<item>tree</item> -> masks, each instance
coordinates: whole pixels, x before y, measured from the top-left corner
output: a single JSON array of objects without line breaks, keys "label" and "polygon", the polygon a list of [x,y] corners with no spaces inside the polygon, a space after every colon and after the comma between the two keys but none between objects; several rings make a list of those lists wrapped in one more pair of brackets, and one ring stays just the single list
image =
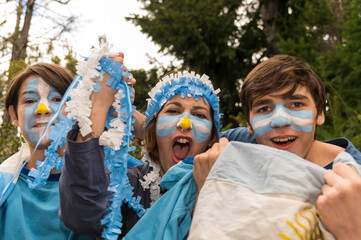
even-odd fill
[{"label": "tree", "polygon": [[[5,4],[12,4],[16,3],[15,8],[16,20],[13,32],[3,36],[0,41],[2,45],[1,52],[1,57],[3,58],[11,55],[8,71],[4,75],[5,77],[1,79],[2,81],[2,92],[6,89],[10,79],[12,79],[15,74],[24,68],[33,61],[39,59],[46,50],[46,54],[50,54],[54,47],[54,43],[59,40],[63,33],[69,31],[76,18],[73,15],[69,16],[61,15],[51,10],[55,3],[56,4],[67,5],[71,0],[47,0],[43,1],[27,0],[8,0]],[[38,36],[33,36],[33,40],[29,43],[31,34],[30,30],[34,16],[37,16],[38,20],[37,24],[43,20],[54,22],[49,29],[45,29],[41,34],[43,41],[37,41]],[[6,111],[3,116],[3,122],[7,123],[10,122],[10,117]],[[6,18],[0,26],[4,26],[7,22]],[[31,49],[31,54],[26,50]],[[1,16],[5,18],[7,16]]]},{"label": "tree", "polygon": [[[16,152],[21,144],[24,140],[18,133],[17,129],[12,126],[10,122],[10,118],[3,106],[3,95],[7,88],[10,80],[17,73],[28,65],[46,55],[52,55],[52,51],[57,42],[65,32],[70,31],[75,20],[74,16],[64,16],[57,13],[52,10],[54,4],[66,5],[71,0],[53,0],[39,1],[31,0],[9,0],[5,3],[1,3],[5,8],[5,4],[8,8],[13,7],[16,18],[14,31],[10,33],[5,33],[3,29],[8,23],[8,19],[6,15],[0,16],[4,19],[0,21],[0,27],[2,31],[0,54],[1,61],[9,61],[8,69],[0,74],[0,106],[3,111],[3,121],[1,121],[0,142],[0,162],[4,160]],[[68,53],[65,57],[67,68],[74,73],[76,61],[72,50],[67,44],[60,46],[68,49]],[[31,33],[31,25],[51,20],[52,24],[47,25],[51,28],[46,28],[40,33],[41,37]],[[56,56],[50,57],[54,63],[61,63],[60,58]]]},{"label": "tree", "polygon": [[299,56],[306,60],[324,80],[329,98],[326,125],[317,132],[320,139],[326,139],[343,136],[350,138],[359,149],[361,148],[361,107],[360,100],[361,85],[359,79],[361,71],[361,46],[359,40],[361,36],[361,0],[346,0],[340,1],[318,0],[269,0],[247,1],[223,0],[187,0],[183,1],[171,0],[138,0],[143,3],[146,16],[134,15],[128,18],[161,47],[159,51],[176,56],[183,63],[179,68],[186,68],[210,75],[216,87],[221,88],[221,107],[226,116],[222,123],[228,127],[234,127],[241,117],[240,110],[234,103],[238,101],[237,92],[237,81],[244,79],[250,70],[264,58],[278,53]]},{"label": "tree", "polygon": [[209,0],[205,1],[189,0],[182,1],[172,0],[167,1],[155,0],[141,0],[148,15],[144,16],[134,15],[128,19],[142,28],[142,32],[146,33],[156,43],[160,45],[161,51],[174,55],[183,62],[181,68],[195,71],[201,74],[206,73],[213,81],[216,88],[222,88],[222,93],[221,105],[226,119],[230,121],[229,116],[236,115],[241,110],[235,104],[238,100],[237,82],[244,77],[253,66],[264,56],[262,50],[266,45],[265,36],[258,23],[260,18],[260,12],[258,3],[229,0]]}]

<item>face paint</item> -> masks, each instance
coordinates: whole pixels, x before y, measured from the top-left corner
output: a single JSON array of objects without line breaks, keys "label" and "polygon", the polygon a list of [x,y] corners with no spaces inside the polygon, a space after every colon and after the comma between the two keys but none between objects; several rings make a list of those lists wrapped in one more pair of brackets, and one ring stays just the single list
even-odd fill
[{"label": "face paint", "polygon": [[58,92],[48,85],[45,81],[40,78],[35,78],[28,81],[26,90],[24,94],[25,101],[33,103],[25,106],[25,120],[24,129],[29,138],[31,142],[35,143],[39,140],[41,136],[45,126],[51,118],[51,114],[46,113],[55,113],[60,104],[61,96]]},{"label": "face paint", "polygon": [[198,143],[202,143],[208,139],[211,132],[212,124],[212,122],[206,119],[202,119],[191,115],[190,114],[189,112],[184,112],[183,114],[179,115],[168,115],[159,117],[158,121],[157,122],[157,128],[156,132],[159,137],[165,137],[170,135],[175,131],[178,124],[182,121],[184,117],[188,118],[191,124],[191,130],[193,131],[193,135],[195,139]]},{"label": "face paint", "polygon": [[260,137],[276,127],[280,127],[288,125],[293,129],[298,131],[311,132],[313,125],[313,117],[312,110],[306,110],[294,111],[287,108],[281,103],[277,103],[274,110],[270,113],[265,115],[259,115],[254,117],[251,121],[251,125],[253,129],[256,136]]}]

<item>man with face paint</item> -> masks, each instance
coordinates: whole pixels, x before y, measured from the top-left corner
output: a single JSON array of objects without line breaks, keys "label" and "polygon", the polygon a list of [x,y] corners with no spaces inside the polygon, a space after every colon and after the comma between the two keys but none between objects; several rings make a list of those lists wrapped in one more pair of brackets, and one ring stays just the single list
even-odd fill
[{"label": "man with face paint", "polygon": [[[60,174],[56,169],[51,170],[45,186],[34,189],[29,188],[28,181],[33,179],[29,174],[30,169],[37,168],[36,161],[45,161],[45,152],[51,142],[46,135],[39,141],[47,124],[58,109],[64,93],[72,81],[72,77],[68,70],[55,64],[38,63],[27,68],[18,74],[12,81],[5,98],[5,104],[11,118],[13,125],[19,128],[22,135],[26,141],[18,152],[3,162],[0,166],[0,239],[12,240],[19,239],[93,239],[89,237],[76,234],[66,227],[57,216],[59,207],[59,196],[58,185]],[[55,119],[48,132],[52,131],[59,119]],[[63,156],[63,149],[58,149],[57,153]],[[23,168],[23,163],[31,156],[28,162]]]},{"label": "man with face paint", "polygon": [[[340,138],[324,142],[319,141],[315,139],[316,126],[324,124],[326,107],[326,94],[324,86],[321,80],[308,64],[299,58],[283,55],[277,55],[260,64],[248,74],[242,86],[241,93],[241,101],[248,127],[234,129],[224,132],[221,136],[237,141],[252,140],[245,131],[254,136],[253,142],[289,152],[329,170],[325,171],[324,176],[325,184],[322,188],[322,194],[318,196],[316,204],[319,216],[326,229],[338,239],[361,239],[361,212],[359,208],[361,204],[361,179],[354,169],[342,163],[333,164],[334,160],[343,152],[347,152],[355,159],[357,163],[361,165],[361,153],[346,139]],[[213,148],[204,153],[197,156],[194,161],[194,172],[203,172],[203,174],[194,174],[199,189],[202,188],[209,171],[205,171],[206,167],[211,168],[220,154],[228,144],[228,140],[221,138],[219,144],[215,144]]]}]

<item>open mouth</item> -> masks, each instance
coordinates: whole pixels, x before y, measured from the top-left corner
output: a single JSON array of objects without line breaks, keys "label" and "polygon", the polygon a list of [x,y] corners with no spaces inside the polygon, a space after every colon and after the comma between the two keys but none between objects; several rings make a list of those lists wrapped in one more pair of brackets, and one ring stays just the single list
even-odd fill
[{"label": "open mouth", "polygon": [[178,162],[186,158],[189,154],[192,141],[192,139],[191,138],[183,137],[178,137],[174,139],[173,148],[172,146],[173,155],[175,158],[177,162]]},{"label": "open mouth", "polygon": [[291,138],[291,136],[289,137],[279,138],[275,137],[277,138],[272,138],[272,142],[278,145],[282,146],[290,144],[295,141],[296,137],[292,136]]}]

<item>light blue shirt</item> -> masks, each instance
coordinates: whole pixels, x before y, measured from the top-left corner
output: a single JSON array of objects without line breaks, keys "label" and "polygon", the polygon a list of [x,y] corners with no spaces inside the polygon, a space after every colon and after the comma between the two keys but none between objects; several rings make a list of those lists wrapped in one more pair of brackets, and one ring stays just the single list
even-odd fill
[{"label": "light blue shirt", "polygon": [[80,236],[74,233],[64,225],[58,217],[59,201],[58,182],[60,174],[51,174],[46,185],[38,189],[30,189],[28,186],[27,179],[31,178],[26,174],[30,171],[27,169],[23,169],[19,177],[18,182],[0,210],[0,239],[12,240],[16,240],[20,239],[25,240],[45,240],[54,239],[58,240],[93,239],[92,237],[84,236]]}]

